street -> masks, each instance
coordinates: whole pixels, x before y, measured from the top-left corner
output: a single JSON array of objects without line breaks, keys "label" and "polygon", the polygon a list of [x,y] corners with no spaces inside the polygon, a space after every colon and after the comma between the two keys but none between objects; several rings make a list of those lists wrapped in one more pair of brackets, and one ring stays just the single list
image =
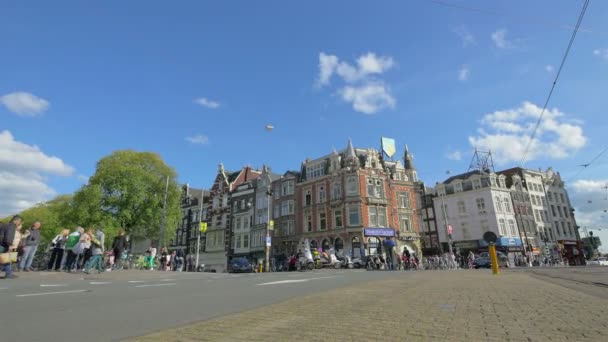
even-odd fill
[{"label": "street", "polygon": [[493,276],[486,270],[395,272],[352,270],[325,270],[321,271],[260,274],[236,274],[157,272],[115,272],[89,276],[49,272],[23,274],[18,280],[0,282],[0,307],[5,308],[0,323],[3,339],[18,341],[79,341],[85,336],[88,341],[103,341],[136,338],[141,341],[266,339],[284,341],[295,328],[305,340],[338,340],[337,331],[348,340],[365,335],[364,340],[380,339],[375,333],[385,330],[383,340],[441,340],[450,336],[458,340],[523,340],[542,341],[550,334],[552,340],[601,340],[608,333],[608,286],[582,284],[575,281],[608,284],[608,267],[585,268],[520,269],[504,271],[498,276]]}]

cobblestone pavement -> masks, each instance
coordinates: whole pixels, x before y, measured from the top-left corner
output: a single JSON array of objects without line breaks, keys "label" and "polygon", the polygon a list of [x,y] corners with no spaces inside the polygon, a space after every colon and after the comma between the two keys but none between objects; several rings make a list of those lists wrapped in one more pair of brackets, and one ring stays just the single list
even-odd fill
[{"label": "cobblestone pavement", "polygon": [[[486,270],[481,271],[445,271],[405,272],[398,278],[360,284],[319,294],[289,300],[285,302],[186,326],[168,330],[137,338],[136,341],[597,341],[608,340],[608,300],[536,278],[525,272],[506,272],[494,277]],[[282,284],[273,286],[290,286]]]}]

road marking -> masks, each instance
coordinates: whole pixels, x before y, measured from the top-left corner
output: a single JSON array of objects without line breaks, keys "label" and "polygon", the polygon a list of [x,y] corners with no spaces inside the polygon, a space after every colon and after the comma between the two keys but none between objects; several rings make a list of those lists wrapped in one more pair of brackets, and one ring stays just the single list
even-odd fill
[{"label": "road marking", "polygon": [[16,297],[26,297],[35,296],[50,295],[59,294],[78,293],[87,292],[91,290],[73,290],[71,291],[66,291],[52,292],[38,293],[26,294],[16,295]]},{"label": "road marking", "polygon": [[159,284],[150,284],[134,286],[137,288],[151,287],[162,286],[169,286],[176,285],[176,283],[163,283]]},{"label": "road marking", "polygon": [[127,281],[130,283],[143,283],[147,281],[137,280],[133,280],[131,281]]},{"label": "road marking", "polygon": [[169,278],[165,279],[161,279],[161,281],[174,281],[177,279],[172,279]]},{"label": "road marking", "polygon": [[257,284],[258,285],[272,285],[281,284],[294,283],[307,282],[313,280],[324,279],[335,278],[339,276],[329,276],[327,277],[318,277],[314,278],[298,279],[284,280],[272,282]]},{"label": "road marking", "polygon": [[98,282],[94,281],[89,283],[92,285],[98,285],[111,284],[111,282]]},{"label": "road marking", "polygon": [[5,290],[9,288],[7,287],[4,287],[0,288],[0,290]]},{"label": "road marking", "polygon": [[40,287],[60,287],[67,286],[67,284],[41,284]]}]

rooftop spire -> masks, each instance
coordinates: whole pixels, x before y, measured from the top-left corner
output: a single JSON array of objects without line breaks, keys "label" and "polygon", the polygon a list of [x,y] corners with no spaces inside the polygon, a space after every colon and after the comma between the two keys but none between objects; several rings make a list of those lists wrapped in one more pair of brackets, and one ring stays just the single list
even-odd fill
[{"label": "rooftop spire", "polygon": [[404,166],[406,170],[412,169],[416,169],[415,168],[413,161],[413,156],[409,151],[407,144],[405,145],[404,160]]},{"label": "rooftop spire", "polygon": [[351,139],[349,137],[347,148],[345,153],[345,157],[348,158],[357,158],[354,147],[353,147]]}]

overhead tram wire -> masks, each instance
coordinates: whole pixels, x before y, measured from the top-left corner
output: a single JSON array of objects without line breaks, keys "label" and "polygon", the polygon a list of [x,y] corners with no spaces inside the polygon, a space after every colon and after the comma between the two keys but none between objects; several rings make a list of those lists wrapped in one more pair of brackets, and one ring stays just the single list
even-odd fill
[{"label": "overhead tram wire", "polygon": [[558,80],[568,56],[578,31],[580,27],[580,25],[588,7],[590,0],[585,0],[576,24],[569,42],[566,50],[563,56],[555,78],[545,102],[543,108],[534,128],[533,132],[524,151],[522,158],[520,162],[520,167],[524,168],[523,167],[525,163],[531,146],[534,141],[550,100],[555,89]]},{"label": "overhead tram wire", "polygon": [[590,162],[580,166],[583,167],[573,176],[569,178],[566,182],[568,183],[570,182],[580,175],[583,171],[587,169],[604,154],[608,151],[608,147],[606,147],[590,161]]}]

